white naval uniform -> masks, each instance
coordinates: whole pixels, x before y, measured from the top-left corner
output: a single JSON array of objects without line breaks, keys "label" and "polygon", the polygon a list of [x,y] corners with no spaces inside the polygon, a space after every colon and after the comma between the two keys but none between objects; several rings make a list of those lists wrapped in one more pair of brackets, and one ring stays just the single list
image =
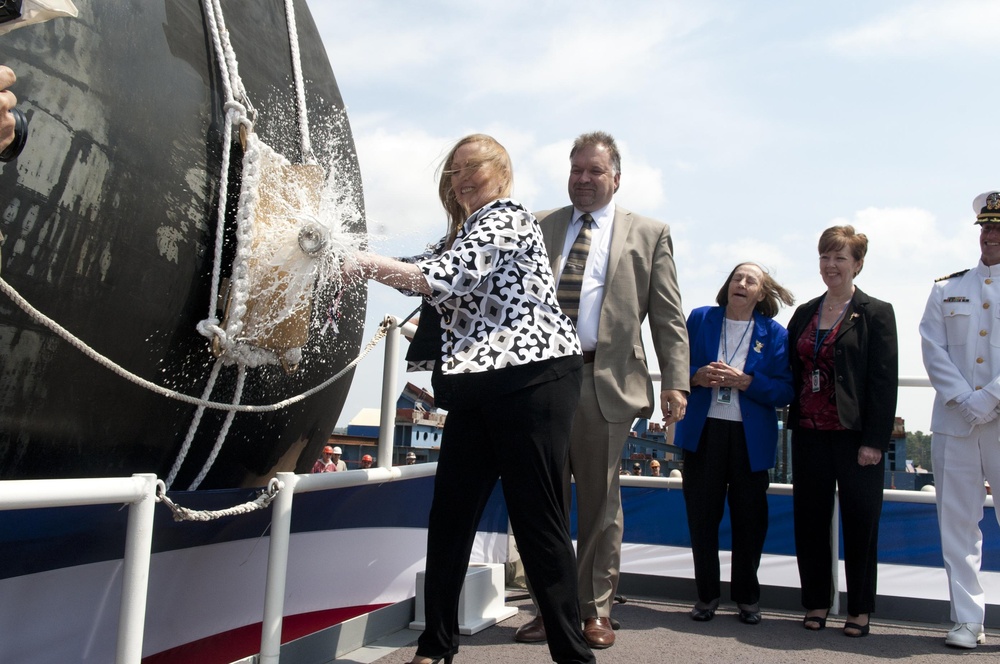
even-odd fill
[{"label": "white naval uniform", "polygon": [[987,424],[972,425],[963,417],[958,399],[973,390],[984,389],[1000,400],[1000,265],[989,267],[980,262],[977,267],[963,274],[934,283],[920,326],[924,366],[936,393],[931,422],[932,438],[932,459],[943,555],[950,588],[952,621],[983,624],[985,614],[985,596],[979,578],[982,556],[982,534],[979,527],[986,493],[983,479],[1000,488],[1000,417]]}]

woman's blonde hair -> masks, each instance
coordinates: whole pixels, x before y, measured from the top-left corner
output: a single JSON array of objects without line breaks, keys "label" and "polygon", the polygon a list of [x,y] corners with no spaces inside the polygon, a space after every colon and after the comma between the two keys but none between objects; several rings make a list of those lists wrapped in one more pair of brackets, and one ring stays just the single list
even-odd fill
[{"label": "woman's blonde hair", "polygon": [[818,244],[818,253],[822,254],[847,248],[852,257],[859,265],[855,277],[861,272],[868,247],[868,238],[863,234],[856,233],[854,227],[850,225],[834,226],[827,229],[821,234]]},{"label": "woman's blonde hair", "polygon": [[467,214],[458,202],[452,188],[453,160],[458,149],[469,143],[478,143],[484,148],[481,152],[482,160],[475,165],[479,166],[488,163],[494,167],[498,186],[497,198],[502,198],[510,196],[513,184],[512,164],[509,155],[504,147],[491,136],[483,134],[472,134],[461,139],[452,147],[439,169],[439,197],[448,217],[448,236],[447,247],[452,244],[458,231],[466,220]]}]

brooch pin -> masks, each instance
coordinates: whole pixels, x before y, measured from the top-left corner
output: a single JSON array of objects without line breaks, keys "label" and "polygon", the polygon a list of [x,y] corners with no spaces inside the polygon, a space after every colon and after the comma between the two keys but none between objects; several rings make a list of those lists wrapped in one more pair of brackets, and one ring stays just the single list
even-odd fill
[{"label": "brooch pin", "polygon": [[857,318],[860,317],[860,314],[855,312],[851,314],[850,319],[852,321]]},{"label": "brooch pin", "polygon": [[754,350],[755,352],[759,354],[762,352],[763,346],[762,342],[759,340],[755,343]]}]

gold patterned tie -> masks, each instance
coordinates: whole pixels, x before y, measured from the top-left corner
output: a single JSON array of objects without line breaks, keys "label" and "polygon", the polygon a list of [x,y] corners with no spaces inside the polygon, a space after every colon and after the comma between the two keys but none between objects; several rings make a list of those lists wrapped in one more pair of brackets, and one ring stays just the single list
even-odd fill
[{"label": "gold patterned tie", "polygon": [[582,226],[578,235],[571,248],[559,282],[557,297],[562,310],[576,325],[579,312],[581,289],[588,255],[590,250],[593,219],[589,212],[581,216]]}]

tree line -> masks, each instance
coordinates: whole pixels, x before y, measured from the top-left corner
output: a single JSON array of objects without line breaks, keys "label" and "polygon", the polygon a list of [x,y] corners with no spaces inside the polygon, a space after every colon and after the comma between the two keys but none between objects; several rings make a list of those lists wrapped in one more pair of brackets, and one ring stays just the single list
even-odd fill
[{"label": "tree line", "polygon": [[906,457],[912,461],[914,468],[919,466],[932,473],[931,448],[931,434],[926,434],[920,431],[906,433]]}]

